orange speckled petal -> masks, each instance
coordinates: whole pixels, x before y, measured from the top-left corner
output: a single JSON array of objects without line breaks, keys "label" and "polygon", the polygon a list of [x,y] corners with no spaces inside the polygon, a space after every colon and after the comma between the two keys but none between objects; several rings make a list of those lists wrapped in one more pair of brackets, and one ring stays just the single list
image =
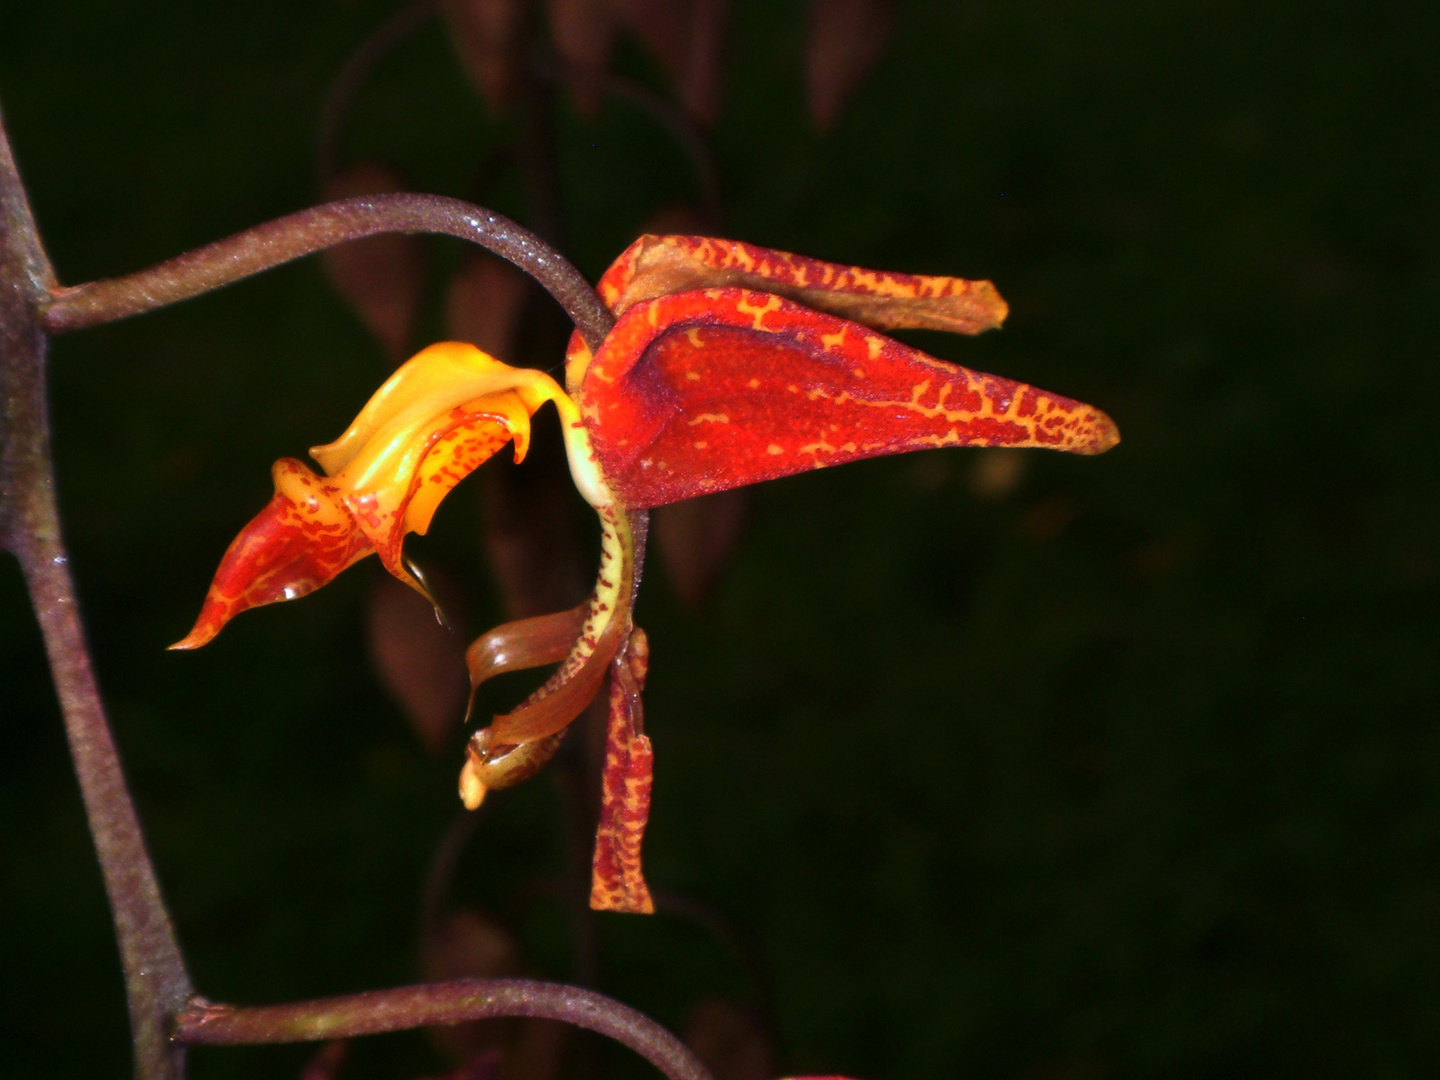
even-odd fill
[{"label": "orange speckled petal", "polygon": [[527,453],[529,436],[529,412],[516,393],[507,391],[462,406],[452,411],[443,424],[437,423],[427,437],[429,443],[419,467],[415,485],[406,505],[404,519],[406,529],[424,536],[441,500],[462,480],[512,439],[515,443],[514,460],[520,463]]},{"label": "orange speckled petal", "polygon": [[773,294],[730,287],[679,293],[635,304],[620,318],[574,392],[610,489],[629,507],[644,508],[862,458],[942,446],[1046,447],[1084,454],[1102,453],[1119,441],[1114,422],[1094,407],[1030,386],[935,359],[855,323],[806,308]]},{"label": "orange speckled petal", "polygon": [[642,630],[633,630],[628,649],[612,661],[605,760],[602,776],[602,804],[592,863],[591,909],[646,914],[654,912],[654,904],[642,871],[641,847],[649,813],[652,786],[653,752],[649,738],[643,734],[643,713],[640,695],[648,662],[648,646]]},{"label": "orange speckled petal", "polygon": [[602,299],[618,317],[639,302],[678,292],[711,287],[741,287],[781,295],[813,309],[840,316],[876,329],[925,328],[972,334],[1000,326],[1009,309],[990,281],[885,272],[838,264],[725,239],[677,235],[662,236],[646,235],[638,239],[611,265],[597,287]]},{"label": "orange speckled petal", "polygon": [[276,492],[269,503],[235,538],[222,559],[192,631],[171,649],[193,649],[208,643],[234,615],[256,606],[300,597],[323,585],[374,548],[341,504],[336,487],[293,458],[277,460],[272,470]]},{"label": "orange speckled petal", "polygon": [[414,585],[402,562],[403,537],[411,531],[424,535],[440,502],[459,482],[513,438],[516,443],[517,460],[523,456],[529,433],[529,415],[517,394],[506,390],[457,407],[393,436],[394,451],[383,456],[385,467],[369,462],[366,477],[351,477],[352,467],[345,468],[331,479],[344,490],[342,502],[376,549],[389,572]]}]

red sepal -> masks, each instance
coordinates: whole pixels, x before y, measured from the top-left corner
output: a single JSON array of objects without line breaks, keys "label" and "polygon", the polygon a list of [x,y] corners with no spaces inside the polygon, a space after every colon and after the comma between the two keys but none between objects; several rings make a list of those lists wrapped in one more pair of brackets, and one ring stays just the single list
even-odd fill
[{"label": "red sepal", "polygon": [[622,502],[633,508],[651,507],[812,469],[875,456],[941,446],[1047,447],[1085,454],[1101,453],[1119,441],[1113,421],[1093,407],[1017,382],[940,361],[850,321],[816,311],[773,294],[735,287],[679,292],[631,305],[583,372],[575,393],[606,479]]}]

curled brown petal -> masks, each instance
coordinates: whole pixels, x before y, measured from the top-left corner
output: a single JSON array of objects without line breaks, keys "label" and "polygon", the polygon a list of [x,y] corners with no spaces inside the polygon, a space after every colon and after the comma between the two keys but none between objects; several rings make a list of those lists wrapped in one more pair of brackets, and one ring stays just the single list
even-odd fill
[{"label": "curled brown petal", "polygon": [[551,736],[531,742],[512,746],[494,746],[491,742],[491,728],[476,732],[467,745],[467,759],[461,775],[460,792],[462,800],[468,809],[477,808],[488,790],[514,786],[535,775],[554,756],[565,734],[564,729]]},{"label": "curled brown petal", "polygon": [[560,680],[554,678],[512,712],[494,717],[492,727],[496,745],[528,742],[543,738],[564,728],[586,707],[600,689],[608,666],[628,631],[628,601],[623,616],[618,612],[596,644],[595,649],[575,672]]},{"label": "curled brown petal", "polygon": [[471,684],[470,704],[467,710],[467,721],[473,706],[475,691],[488,679],[506,672],[526,669],[564,660],[582,631],[588,610],[588,601],[568,610],[502,624],[476,639],[466,650],[465,657]]},{"label": "curled brown petal", "polygon": [[600,510],[602,524],[602,561],[595,589],[587,607],[585,623],[568,657],[552,677],[513,712],[493,718],[493,745],[519,744],[547,737],[564,728],[589,704],[603,683],[608,665],[631,633],[630,618],[637,563],[636,549],[640,539],[639,530],[624,509],[614,505]]},{"label": "curled brown petal", "polygon": [[597,287],[603,300],[617,316],[642,301],[688,290],[727,287],[740,287],[783,296],[804,306],[884,331],[905,328],[930,329],[974,335],[1002,325],[1009,307],[990,282],[880,271],[840,264],[721,238],[677,235],[641,236],[611,265]]}]

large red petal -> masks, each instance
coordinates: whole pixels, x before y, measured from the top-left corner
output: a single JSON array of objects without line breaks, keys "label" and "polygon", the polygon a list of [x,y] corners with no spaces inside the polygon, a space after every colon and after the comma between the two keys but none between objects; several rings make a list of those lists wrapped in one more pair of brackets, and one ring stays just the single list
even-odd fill
[{"label": "large red petal", "polygon": [[1114,422],[1095,408],[1021,383],[943,362],[849,321],[811,310],[772,294],[725,288],[683,292],[635,304],[621,318],[586,371],[576,394],[607,481],[626,506],[644,508],[857,459],[940,446],[1046,447],[1085,454],[1101,453],[1119,441]]}]

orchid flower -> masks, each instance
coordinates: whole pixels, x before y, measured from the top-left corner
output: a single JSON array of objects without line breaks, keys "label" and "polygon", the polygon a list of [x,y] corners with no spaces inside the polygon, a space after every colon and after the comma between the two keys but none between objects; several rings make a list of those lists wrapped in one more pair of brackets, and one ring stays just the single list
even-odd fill
[{"label": "orchid flower", "polygon": [[541,371],[513,368],[467,344],[441,343],[427,348],[395,371],[339,440],[311,451],[324,476],[289,458],[275,463],[275,496],[228,548],[192,632],[174,648],[203,646],[240,610],[310,593],[372,550],[393,575],[426,593],[402,559],[405,534],[424,533],[445,493],[509,441],[519,461],[527,449],[530,416],[548,401],[558,409],[573,480],[601,519],[600,573],[589,599],[570,611],[508,623],[480,637],[466,653],[473,689],[500,672],[559,663],[551,677],[521,705],[471,736],[460,782],[461,798],[473,810],[491,788],[507,787],[534,774],[553,755],[567,727],[608,684],[609,717],[591,902],[597,910],[653,911],[641,868],[640,845],[648,816],[653,752],[644,730],[640,697],[648,665],[648,644],[631,617],[649,507],[867,457],[941,446],[1045,447],[1083,454],[1103,453],[1120,439],[1112,421],[1097,409],[1034,387],[934,359],[877,331],[910,327],[974,334],[1001,325],[1009,309],[990,282],[875,272],[719,239],[646,235],[630,246],[600,279],[598,294],[618,321],[594,354],[576,332],[567,351],[565,391]]}]

